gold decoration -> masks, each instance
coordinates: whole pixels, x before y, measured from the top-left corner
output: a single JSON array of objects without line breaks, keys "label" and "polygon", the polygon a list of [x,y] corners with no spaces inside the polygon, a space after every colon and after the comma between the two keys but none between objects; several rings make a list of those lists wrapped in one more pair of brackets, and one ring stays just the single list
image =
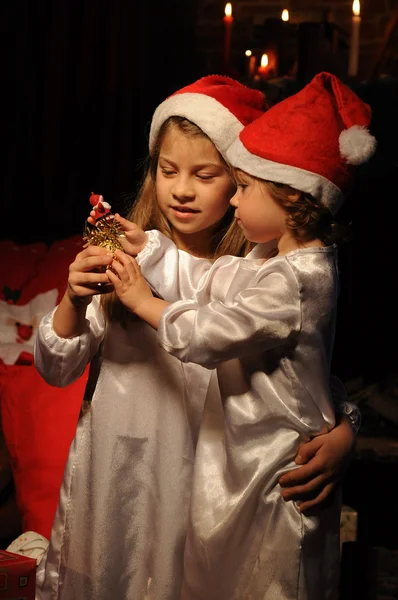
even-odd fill
[{"label": "gold decoration", "polygon": [[84,248],[91,244],[106,248],[113,253],[118,249],[123,251],[123,247],[120,241],[119,236],[124,235],[124,231],[115,217],[110,213],[109,213],[96,220],[95,226],[87,223],[83,235],[83,240],[85,241]]}]

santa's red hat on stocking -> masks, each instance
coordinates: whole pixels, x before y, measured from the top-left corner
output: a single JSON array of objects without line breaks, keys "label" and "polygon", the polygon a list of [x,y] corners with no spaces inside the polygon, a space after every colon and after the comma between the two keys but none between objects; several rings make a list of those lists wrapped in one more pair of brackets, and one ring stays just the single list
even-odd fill
[{"label": "santa's red hat on stocking", "polygon": [[227,158],[232,165],[258,178],[285,184],[311,195],[328,207],[333,215],[337,212],[352,181],[355,166],[366,162],[376,151],[376,140],[368,131],[371,118],[371,108],[333,74],[322,72],[315,76],[312,81],[296,94],[276,104],[254,122],[246,126],[227,151]]},{"label": "santa's red hat on stocking", "polygon": [[265,98],[262,92],[250,88],[227,76],[215,75],[208,75],[174,93],[158,106],[154,113],[150,127],[149,146],[150,153],[153,153],[160,129],[163,124],[169,117],[176,116],[184,117],[198,126],[211,140],[224,157],[227,149],[242,129],[248,124],[263,114],[266,108]]}]

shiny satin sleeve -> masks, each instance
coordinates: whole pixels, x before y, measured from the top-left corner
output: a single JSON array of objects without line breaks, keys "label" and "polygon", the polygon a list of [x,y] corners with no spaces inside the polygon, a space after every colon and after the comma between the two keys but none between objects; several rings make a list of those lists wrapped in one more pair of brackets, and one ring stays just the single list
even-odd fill
[{"label": "shiny satin sleeve", "polygon": [[277,269],[264,267],[256,273],[248,274],[246,261],[241,259],[239,269],[234,271],[233,284],[224,288],[223,283],[222,271],[217,273],[220,284],[218,291],[218,298],[208,302],[206,290],[201,290],[190,300],[180,301],[171,305],[163,312],[158,329],[158,339],[161,346],[168,352],[184,362],[193,362],[210,369],[227,360],[256,354],[283,344],[298,333],[301,327],[301,311],[300,290],[294,273],[287,261],[279,260]]},{"label": "shiny satin sleeve", "polygon": [[45,381],[51,385],[58,387],[64,387],[77,380],[82,374],[86,366],[97,351],[104,335],[105,321],[99,305],[99,297],[95,297],[87,308],[85,328],[81,335],[70,338],[63,338],[57,335],[53,327],[53,318],[56,308],[42,318],[39,326],[34,347],[34,361],[37,369]]},{"label": "shiny satin sleeve", "polygon": [[334,407],[336,414],[347,416],[354,433],[357,434],[359,430],[361,422],[361,413],[359,407],[353,402],[349,401],[346,389],[344,385],[340,379],[333,375],[330,375],[329,384]]},{"label": "shiny satin sleeve", "polygon": [[[209,290],[209,282],[212,278],[213,263],[206,259],[195,257],[184,251],[178,249],[172,240],[156,230],[147,231],[148,241],[144,249],[137,255],[136,259],[141,268],[141,272],[148,282],[152,290],[155,294],[168,301],[173,302],[184,299],[190,299],[199,290],[205,288]],[[242,259],[237,257],[227,256],[219,260],[237,265]]]}]

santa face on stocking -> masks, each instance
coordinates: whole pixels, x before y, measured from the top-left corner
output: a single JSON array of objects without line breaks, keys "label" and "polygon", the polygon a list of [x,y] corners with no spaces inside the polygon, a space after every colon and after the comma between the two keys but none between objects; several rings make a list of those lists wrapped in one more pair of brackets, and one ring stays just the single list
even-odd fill
[{"label": "santa face on stocking", "polygon": [[33,363],[33,348],[38,326],[42,317],[55,307],[58,294],[57,288],[43,293],[39,294],[28,303],[24,305],[18,305],[0,300],[0,359],[6,364],[16,364],[20,362],[28,362]]}]

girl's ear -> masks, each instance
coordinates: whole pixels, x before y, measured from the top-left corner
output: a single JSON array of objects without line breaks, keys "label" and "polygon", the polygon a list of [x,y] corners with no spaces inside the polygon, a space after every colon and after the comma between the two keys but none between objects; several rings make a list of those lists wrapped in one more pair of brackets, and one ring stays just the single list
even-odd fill
[{"label": "girl's ear", "polygon": [[295,202],[301,198],[302,196],[302,192],[295,190],[293,190],[291,194],[288,195],[288,197],[289,201],[294,202]]}]

